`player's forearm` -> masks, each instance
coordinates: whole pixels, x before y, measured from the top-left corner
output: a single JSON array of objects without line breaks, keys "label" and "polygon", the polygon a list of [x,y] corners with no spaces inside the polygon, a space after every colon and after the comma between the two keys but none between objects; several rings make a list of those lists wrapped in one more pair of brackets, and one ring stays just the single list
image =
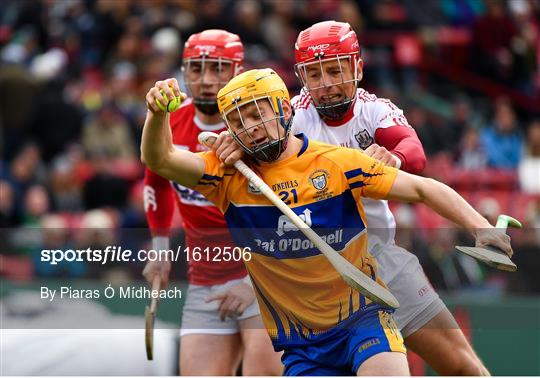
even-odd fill
[{"label": "player's forearm", "polygon": [[389,194],[388,198],[409,202],[422,202],[443,217],[469,230],[475,235],[477,229],[492,227],[488,221],[483,217],[462,198],[459,194],[449,187],[435,180],[413,175],[399,171]]},{"label": "player's forearm", "polygon": [[172,143],[171,129],[170,129],[168,117],[159,113],[153,114],[149,112],[143,129],[143,133],[141,145],[141,160],[151,171],[167,179],[191,188],[195,186],[203,175],[204,171],[204,160],[199,156],[189,151],[175,149]]},{"label": "player's forearm", "polygon": [[423,203],[445,218],[467,229],[475,234],[477,229],[487,228],[491,227],[488,221],[471,206],[467,201],[451,188],[435,180],[423,178],[423,184],[420,190]]},{"label": "player's forearm", "polygon": [[144,164],[155,173],[160,174],[160,170],[165,166],[170,153],[171,155],[174,149],[172,142],[171,131],[168,122],[168,115],[164,113],[153,113],[148,111],[143,129],[141,147],[141,159]]}]

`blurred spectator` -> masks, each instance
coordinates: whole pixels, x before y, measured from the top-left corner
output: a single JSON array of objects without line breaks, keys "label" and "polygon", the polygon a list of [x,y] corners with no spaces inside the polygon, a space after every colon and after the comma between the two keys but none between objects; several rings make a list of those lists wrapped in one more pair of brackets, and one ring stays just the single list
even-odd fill
[{"label": "blurred spectator", "polygon": [[[109,245],[110,248],[119,247],[116,225],[114,221],[111,213],[102,209],[93,209],[85,213],[80,224],[80,227],[75,234],[76,246],[79,249],[85,249],[89,248],[95,250],[105,250]],[[88,274],[94,277],[102,277],[105,273],[105,268],[109,269],[118,264],[110,262],[105,265],[96,262],[88,264]]]},{"label": "blurred spectator", "polygon": [[[538,75],[540,57],[536,55],[540,44],[540,23],[535,12],[532,1],[524,0],[513,0],[508,3],[509,8],[514,17],[514,21],[517,28],[517,35],[511,40],[512,64],[512,83],[514,87],[530,95],[534,95],[534,87],[535,75]],[[537,12],[539,7],[538,1],[536,2]]]},{"label": "blurred spectator", "polygon": [[3,143],[2,148],[2,154],[3,158],[10,160],[15,154],[28,139],[28,130],[35,103],[26,100],[36,98],[39,88],[39,84],[28,72],[23,66],[10,65],[0,62],[0,91],[3,95],[0,98],[0,120],[2,127],[2,133],[7,143]]},{"label": "blurred spectator", "polygon": [[0,228],[4,228],[13,227],[17,226],[19,222],[16,211],[15,204],[15,193],[13,187],[9,181],[5,180],[0,180]]},{"label": "blurred spectator", "polygon": [[83,190],[83,201],[86,209],[92,209],[102,207],[110,207],[123,209],[126,203],[127,199],[126,193],[128,193],[129,187],[129,182],[114,175],[114,172],[111,172],[111,162],[106,155],[98,152],[91,156],[94,174],[84,185]]},{"label": "blurred spectator", "polygon": [[34,265],[35,274],[39,277],[84,277],[86,270],[86,261],[60,261],[56,264],[41,261],[41,252],[43,249],[54,250],[60,250],[65,251],[71,248],[69,234],[69,230],[68,225],[65,219],[58,215],[47,215],[42,218],[40,223],[42,235],[42,240],[38,248],[33,251],[31,255]]},{"label": "blurred spectator", "polygon": [[11,163],[9,174],[6,177],[13,185],[18,196],[22,195],[31,184],[40,184],[45,183],[47,171],[41,159],[41,155],[38,147],[33,143],[27,143],[16,156]]},{"label": "blurred spectator", "polygon": [[54,158],[54,156],[64,149],[69,143],[76,142],[80,136],[83,115],[77,106],[68,102],[64,97],[64,87],[65,83],[63,79],[57,77],[44,83],[35,97],[35,104],[29,124],[29,131],[30,135],[39,145],[45,161],[47,162]]},{"label": "blurred spectator", "polygon": [[471,63],[476,64],[477,71],[481,74],[494,78],[497,80],[510,84],[512,64],[512,56],[510,50],[510,45],[512,40],[516,33],[516,29],[514,24],[505,9],[505,2],[498,0],[489,0],[485,2],[486,6],[486,14],[479,19],[474,26],[473,43],[477,58]]},{"label": "blurred spectator", "polygon": [[525,145],[525,154],[519,165],[519,177],[521,189],[526,192],[536,194],[540,194],[540,120],[534,120],[528,128],[526,147]]},{"label": "blurred spectator", "polygon": [[514,246],[515,253],[513,259],[522,274],[518,277],[512,277],[513,290],[521,292],[534,293],[540,293],[540,281],[538,278],[538,273],[540,269],[540,258],[538,258],[538,254],[540,242],[540,196],[528,206],[526,218],[522,221],[524,228],[520,230],[513,230],[518,234],[511,239],[520,242]]},{"label": "blurred spectator", "polygon": [[459,95],[453,103],[451,119],[447,123],[446,128],[448,137],[450,138],[449,143],[454,146],[458,146],[461,141],[462,141],[464,133],[469,129],[473,120],[473,115],[471,111],[471,105],[468,98]]},{"label": "blurred spectator", "polygon": [[462,254],[456,252],[455,248],[458,238],[457,231],[451,228],[436,229],[436,236],[430,249],[430,255],[437,268],[434,272],[438,272],[440,275],[434,277],[430,277],[436,289],[442,289],[452,291],[477,288],[483,284],[483,273],[478,262],[474,259]]},{"label": "blurred spectator", "polygon": [[483,129],[480,136],[482,146],[487,155],[488,165],[495,168],[506,169],[516,169],[522,156],[523,146],[523,138],[517,126],[517,122],[515,113],[509,102],[504,99],[498,99],[495,105],[495,117],[492,124]]},{"label": "blurred spectator", "polygon": [[399,1],[391,0],[383,0],[381,1],[371,2],[369,22],[368,27],[375,30],[399,30],[401,31],[411,29],[413,26],[408,19],[405,7]]},{"label": "blurred spectator", "polygon": [[427,111],[418,105],[415,105],[406,112],[407,119],[409,123],[415,130],[423,146],[424,150],[428,156],[444,151],[446,147],[444,132],[443,128],[429,121]]},{"label": "blurred spectator", "polygon": [[127,208],[122,214],[121,225],[122,228],[147,228],[147,223],[145,213],[143,195],[143,189],[144,185],[143,181],[139,181],[139,182],[132,186],[129,193],[129,200]]},{"label": "blurred spectator", "polygon": [[480,14],[481,14],[485,11],[484,6],[485,8],[484,2],[476,0],[440,0],[441,9],[452,25],[459,26],[465,26],[469,27],[473,25]]},{"label": "blurred spectator", "polygon": [[417,256],[429,278],[431,277],[430,264],[431,260],[429,256],[429,249],[423,239],[419,236],[423,230],[419,230],[414,208],[411,204],[400,203],[393,211],[396,222],[396,244],[413,253]]},{"label": "blurred spectator", "polygon": [[498,216],[501,212],[501,207],[499,203],[496,199],[489,196],[485,196],[479,200],[476,206],[477,211],[489,221],[492,225],[496,224]]},{"label": "blurred spectator", "polygon": [[423,0],[401,0],[401,2],[404,6],[408,21],[418,27],[435,27],[444,24],[446,20],[444,18],[441,1]]},{"label": "blurred spectator", "polygon": [[250,62],[256,67],[271,58],[269,49],[266,46],[261,30],[259,26],[262,21],[262,4],[255,0],[240,0],[234,3],[234,21],[230,26],[230,31],[240,36],[244,45],[246,61]]},{"label": "blurred spectator", "polygon": [[196,18],[197,22],[194,28],[194,32],[199,32],[208,29],[224,29],[229,30],[229,17],[223,17],[223,15],[229,13],[231,9],[225,9],[231,2],[220,0],[206,0],[208,1],[198,2],[196,9],[197,9]]},{"label": "blurred spectator", "polygon": [[86,153],[90,156],[97,155],[105,155],[110,158],[129,159],[135,158],[135,149],[133,140],[131,136],[127,122],[114,104],[110,103],[106,103],[98,112],[96,116],[89,119],[84,127],[82,142]]},{"label": "blurred spectator", "polygon": [[51,190],[54,207],[57,211],[71,211],[73,212],[82,210],[82,186],[80,181],[76,178],[75,171],[75,161],[71,160],[69,155],[65,154],[56,158],[52,165],[51,169],[49,185]]},{"label": "blurred spectator", "polygon": [[479,170],[486,167],[486,153],[480,145],[478,131],[470,127],[463,136],[458,153],[458,165],[462,168],[468,170]]},{"label": "blurred spectator", "polygon": [[40,220],[41,216],[45,215],[50,209],[50,202],[48,193],[45,187],[41,185],[34,185],[29,188],[26,193],[24,200],[24,212],[22,218],[23,224],[27,226],[37,226],[40,224]]}]

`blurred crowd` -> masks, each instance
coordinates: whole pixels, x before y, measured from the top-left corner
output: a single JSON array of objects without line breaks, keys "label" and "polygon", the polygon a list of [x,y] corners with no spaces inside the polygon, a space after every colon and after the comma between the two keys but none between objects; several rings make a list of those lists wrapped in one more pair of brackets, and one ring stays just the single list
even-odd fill
[{"label": "blurred crowd", "polygon": [[[50,243],[58,246],[100,236],[89,230],[86,236],[75,235],[71,229],[146,229],[142,193],[142,173],[138,150],[145,114],[144,95],[156,80],[173,76],[181,79],[180,60],[183,43],[191,33],[210,28],[222,28],[238,34],[246,45],[246,67],[272,66],[283,77],[294,95],[300,88],[293,72],[295,39],[300,31],[316,22],[331,19],[350,22],[360,38],[365,68],[362,86],[380,97],[389,98],[402,108],[423,143],[429,161],[425,174],[449,183],[492,220],[499,213],[508,213],[521,219],[528,230],[515,235],[516,262],[524,267],[512,279],[453,254],[453,247],[462,237],[420,206],[395,206],[397,222],[405,230],[399,242],[417,252],[436,286],[448,290],[480,289],[540,291],[534,272],[540,263],[537,253],[540,241],[540,0],[260,0],[3,0],[0,12],[0,112],[2,152],[0,180],[0,227],[11,232],[2,240],[1,273],[16,277],[37,275],[85,277],[99,272],[87,266],[45,268],[33,263],[38,245]],[[33,240],[26,232],[34,227],[43,231]],[[138,278],[138,266],[124,272]]]}]

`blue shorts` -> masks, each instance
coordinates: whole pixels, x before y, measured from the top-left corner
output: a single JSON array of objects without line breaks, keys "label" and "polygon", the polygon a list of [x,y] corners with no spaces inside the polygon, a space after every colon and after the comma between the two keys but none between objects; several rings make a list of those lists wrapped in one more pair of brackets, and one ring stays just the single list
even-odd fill
[{"label": "blue shorts", "polygon": [[315,343],[285,348],[282,360],[285,367],[284,375],[289,376],[346,376],[355,375],[361,364],[374,355],[384,352],[399,352],[406,353],[402,337],[393,320],[392,316],[389,312],[375,308],[365,311],[353,327],[341,330],[334,337]]}]

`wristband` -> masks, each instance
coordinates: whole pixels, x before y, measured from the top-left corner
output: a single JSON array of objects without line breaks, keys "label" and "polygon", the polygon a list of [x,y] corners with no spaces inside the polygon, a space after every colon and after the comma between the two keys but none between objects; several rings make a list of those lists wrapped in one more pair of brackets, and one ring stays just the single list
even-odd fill
[{"label": "wristband", "polygon": [[152,248],[157,251],[164,250],[168,250],[169,248],[169,237],[167,236],[156,236],[152,238]]}]

